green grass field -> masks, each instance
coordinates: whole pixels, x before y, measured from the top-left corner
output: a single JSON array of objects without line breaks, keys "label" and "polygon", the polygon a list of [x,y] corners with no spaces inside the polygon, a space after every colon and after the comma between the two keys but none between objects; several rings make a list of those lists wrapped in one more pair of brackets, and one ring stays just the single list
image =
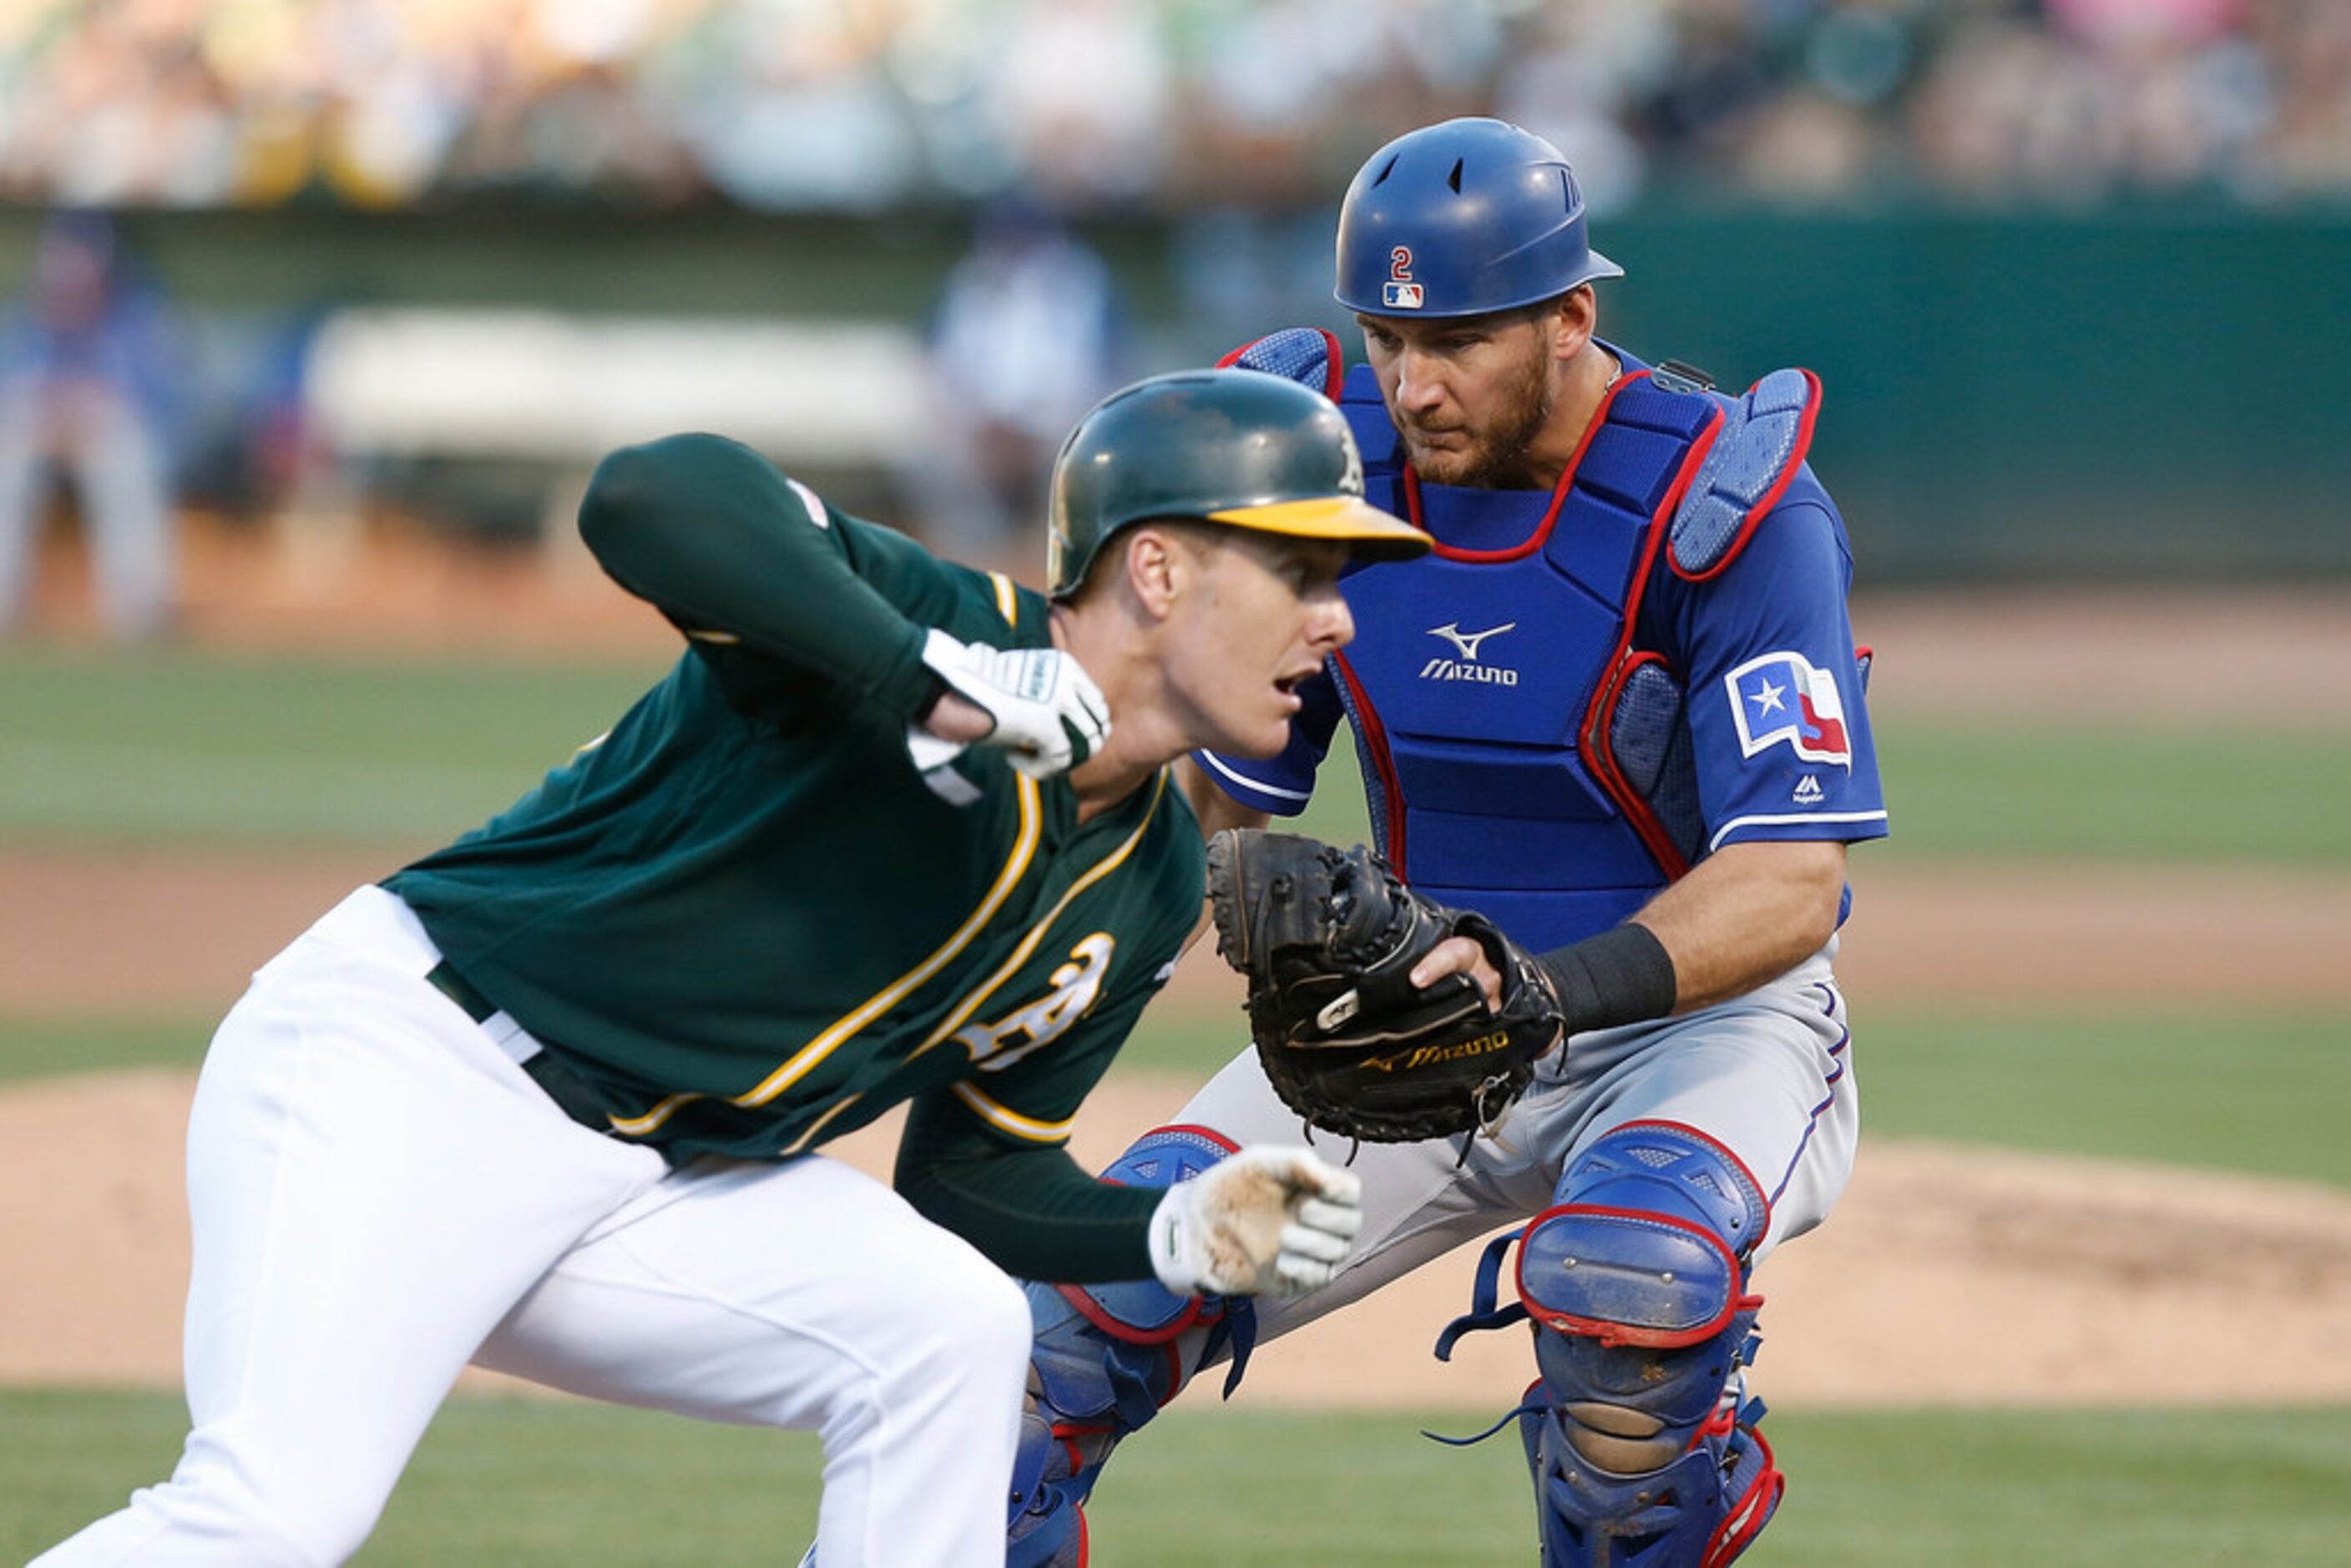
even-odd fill
[{"label": "green grass field", "polygon": [[[0,840],[406,841],[461,831],[505,804],[613,720],[662,671],[660,661],[505,664],[437,658],[394,664],[191,653],[136,655],[0,649]],[[1997,729],[1907,720],[1890,714],[1877,722],[1896,835],[1872,855],[2219,861],[2339,865],[2351,861],[2351,812],[2314,810],[2351,776],[2351,735],[2247,727],[2221,734],[2183,727],[2033,720]],[[1350,842],[1364,832],[1352,751],[1343,741],[1303,831]]]},{"label": "green grass field", "polygon": [[[2342,1107],[2351,1103],[2351,1017],[2330,1012],[2273,1016],[2218,1013],[2126,1018],[2099,1014],[1917,1014],[1896,1012],[1862,1021],[1855,1056],[1871,1135],[1979,1143],[2321,1181],[2351,1189],[2351,1149],[2338,1140]],[[193,1018],[181,1021],[0,1020],[0,1080],[152,1065],[195,1067],[215,1020]],[[1165,1071],[1203,1080],[1242,1045],[1238,1010],[1231,1020],[1180,1015],[1145,1019],[1113,1071]]]},{"label": "green grass field", "polygon": [[[1771,1424],[1782,1465],[1795,1477],[1783,1513],[1744,1562],[1761,1568],[1976,1568],[1991,1563],[2141,1568],[2149,1563],[2339,1564],[2351,1519],[2351,1410],[1778,1414]],[[360,1564],[774,1565],[793,1562],[813,1526],[819,1457],[812,1439],[569,1403],[460,1398],[430,1431]],[[1108,1474],[1092,1509],[1097,1568],[1506,1567],[1531,1561],[1531,1504],[1515,1437],[1507,1432],[1471,1450],[1444,1449],[1416,1435],[1420,1427],[1459,1432],[1468,1421],[1460,1412],[1319,1417],[1177,1408]],[[184,1412],[168,1395],[0,1393],[0,1553],[19,1561],[165,1472],[175,1453]]]},{"label": "green grass field", "polygon": [[664,668],[656,662],[533,664],[427,660],[405,664],[207,653],[123,654],[17,650],[0,656],[0,841],[438,842],[480,822],[609,726]]},{"label": "green grass field", "polygon": [[[472,826],[608,724],[661,664],[363,664],[187,653],[141,657],[0,649],[0,842],[431,843]],[[2284,1411],[1775,1413],[1769,1429],[1793,1479],[1788,1510],[1746,1562],[1761,1565],[2342,1563],[2351,1551],[2351,1408]],[[1867,1009],[1856,1049],[1871,1134],[1980,1142],[2351,1184],[2337,1124],[2351,1096],[2351,1018],[2339,1013],[2007,1013],[1991,1007],[1967,1015]],[[1897,834],[1874,858],[2039,865],[2049,857],[2340,869],[2351,863],[2351,813],[2313,810],[2351,776],[2351,735],[2036,720],[1997,733],[1883,715],[1878,721]],[[362,1563],[746,1563],[793,1562],[814,1519],[818,1458],[810,1439],[576,1405],[470,1399],[455,1402],[432,1430]],[[1097,1564],[1521,1564],[1532,1559],[1525,1471],[1509,1434],[1464,1453],[1426,1444],[1414,1428],[1475,1429],[1479,1414],[1288,1417],[1249,1409],[1178,1408],[1113,1471],[1094,1507]],[[0,1557],[26,1555],[167,1471],[185,1417],[175,1396],[0,1391]],[[214,1019],[0,1018],[0,1080],[156,1063],[193,1065]],[[1123,1066],[1202,1075],[1238,1047],[1238,1018],[1153,1018],[1128,1048]],[[1344,747],[1305,830],[1346,841],[1364,832]]]}]

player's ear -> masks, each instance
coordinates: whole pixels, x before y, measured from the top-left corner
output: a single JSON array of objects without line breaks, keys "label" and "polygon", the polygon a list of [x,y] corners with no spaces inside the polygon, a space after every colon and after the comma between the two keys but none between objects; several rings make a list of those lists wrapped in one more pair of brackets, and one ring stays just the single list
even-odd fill
[{"label": "player's ear", "polygon": [[1148,521],[1129,530],[1123,554],[1127,589],[1152,620],[1165,619],[1185,589],[1195,567],[1189,541],[1178,527]]},{"label": "player's ear", "polygon": [[1552,357],[1562,361],[1575,357],[1595,334],[1597,324],[1596,293],[1589,283],[1574,287],[1554,299],[1545,319],[1549,332]]}]

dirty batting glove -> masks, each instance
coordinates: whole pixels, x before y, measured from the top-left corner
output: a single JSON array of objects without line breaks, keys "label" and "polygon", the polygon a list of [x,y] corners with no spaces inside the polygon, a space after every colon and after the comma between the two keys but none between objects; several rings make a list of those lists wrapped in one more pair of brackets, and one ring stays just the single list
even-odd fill
[{"label": "dirty batting glove", "polygon": [[[976,744],[1006,749],[1011,768],[1033,779],[1048,779],[1082,762],[1100,749],[1111,733],[1108,708],[1102,695],[1073,656],[1052,648],[1001,650],[984,643],[966,643],[937,629],[928,630],[921,659],[948,688],[987,713],[994,727]],[[927,772],[955,758],[965,743],[942,739],[918,724],[908,727],[907,745],[919,771]]]},{"label": "dirty batting glove", "polygon": [[1161,1283],[1178,1294],[1299,1294],[1329,1283],[1362,1225],[1360,1180],[1353,1174],[1329,1165],[1303,1147],[1252,1145],[1167,1190],[1152,1217],[1148,1235],[1154,1271]]}]

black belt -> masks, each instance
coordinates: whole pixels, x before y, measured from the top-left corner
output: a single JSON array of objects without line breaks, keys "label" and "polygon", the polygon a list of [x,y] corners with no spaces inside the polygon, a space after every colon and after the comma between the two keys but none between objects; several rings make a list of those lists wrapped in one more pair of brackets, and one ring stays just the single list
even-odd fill
[{"label": "black belt", "polygon": [[[561,1063],[543,1045],[517,1064],[569,1118],[590,1130],[609,1134],[614,1131],[595,1091],[585,1080]],[[476,1024],[486,1023],[501,1010],[445,958],[427,973],[425,980],[454,1002]]]}]

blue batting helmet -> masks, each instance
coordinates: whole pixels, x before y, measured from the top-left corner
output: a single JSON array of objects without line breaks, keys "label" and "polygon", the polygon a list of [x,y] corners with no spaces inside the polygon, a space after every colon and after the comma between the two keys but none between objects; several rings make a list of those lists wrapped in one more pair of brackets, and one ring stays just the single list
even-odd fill
[{"label": "blue batting helmet", "polygon": [[1552,298],[1593,278],[1622,276],[1623,269],[1589,247],[1583,200],[1565,158],[1544,139],[1497,119],[1461,118],[1420,129],[1389,142],[1363,165],[1344,197],[1338,225],[1335,298],[1353,311],[1386,316],[1458,317],[1512,308]]}]

